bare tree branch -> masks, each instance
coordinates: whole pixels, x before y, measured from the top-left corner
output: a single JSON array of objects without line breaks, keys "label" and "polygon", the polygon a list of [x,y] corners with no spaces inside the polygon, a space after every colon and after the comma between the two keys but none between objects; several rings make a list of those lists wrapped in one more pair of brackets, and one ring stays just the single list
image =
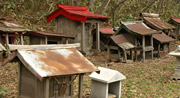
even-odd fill
[{"label": "bare tree branch", "polygon": [[81,2],[81,0],[76,0],[76,5],[79,6]]},{"label": "bare tree branch", "polygon": [[156,12],[160,13],[164,2],[164,0],[160,0],[158,4],[157,10],[159,10]]},{"label": "bare tree branch", "polygon": [[90,0],[89,3],[88,8],[89,6],[89,10],[91,10],[95,2],[95,0]]},{"label": "bare tree branch", "polygon": [[103,12],[107,7],[110,1],[111,0],[104,0],[103,4],[102,5],[98,11],[97,12],[98,14],[102,14]]},{"label": "bare tree branch", "polygon": [[143,12],[153,5],[157,0],[152,0],[154,1],[150,0],[149,4],[144,8],[140,11]]},{"label": "bare tree branch", "polygon": [[118,1],[120,2],[116,4],[113,8],[109,14],[110,15],[115,12],[117,8],[118,8],[120,4],[124,3],[125,1],[129,1],[127,0],[120,0],[122,1]]}]

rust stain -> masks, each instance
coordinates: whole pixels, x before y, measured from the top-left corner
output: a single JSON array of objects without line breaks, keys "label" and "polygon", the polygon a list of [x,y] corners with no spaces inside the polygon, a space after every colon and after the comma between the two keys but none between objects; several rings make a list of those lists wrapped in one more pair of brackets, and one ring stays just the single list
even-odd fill
[{"label": "rust stain", "polygon": [[156,33],[159,33],[155,30],[146,28],[142,23],[135,23],[137,24],[127,25],[126,25],[128,29],[129,29],[134,32],[138,33],[142,35],[148,35]]},{"label": "rust stain", "polygon": [[174,29],[175,27],[163,21],[158,17],[159,18],[147,17],[143,17],[145,23],[150,26],[158,30],[163,30],[170,29]]},{"label": "rust stain", "polygon": [[[51,71],[53,73],[49,76],[60,75],[75,74],[89,72],[98,71],[98,69],[94,66],[89,63],[82,55],[80,55],[76,49],[65,49],[70,52],[72,53],[67,57],[63,55],[62,55],[56,51],[49,50],[37,51],[32,51],[33,53],[38,55],[39,56],[38,60],[45,63],[45,65],[42,65],[42,69],[47,71]],[[52,69],[54,70],[51,70]]]},{"label": "rust stain", "polygon": [[25,29],[23,26],[19,25],[17,21],[13,18],[0,18],[0,31],[7,32],[14,32],[18,31],[16,32],[21,31],[31,31],[29,29]]},{"label": "rust stain", "polygon": [[168,43],[172,41],[174,41],[176,40],[172,38],[163,33],[159,34],[153,34],[153,38],[157,40],[161,43]]}]

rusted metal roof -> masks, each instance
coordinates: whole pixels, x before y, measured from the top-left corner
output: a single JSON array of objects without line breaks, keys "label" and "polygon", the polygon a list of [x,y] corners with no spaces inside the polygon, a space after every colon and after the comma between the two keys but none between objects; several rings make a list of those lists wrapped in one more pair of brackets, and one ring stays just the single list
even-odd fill
[{"label": "rusted metal roof", "polygon": [[180,17],[172,17],[170,21],[172,21],[176,24],[180,25]]},{"label": "rusted metal roof", "polygon": [[138,21],[133,21],[131,22],[120,22],[122,23],[124,28],[131,33],[137,34],[140,35],[150,35],[158,33],[161,33],[157,31],[150,28],[143,23],[144,22]]},{"label": "rusted metal roof", "polygon": [[117,45],[123,49],[129,49],[134,48],[134,45],[129,42],[123,34],[118,34],[120,35],[112,36],[111,37],[111,38]]},{"label": "rusted metal roof", "polygon": [[153,13],[140,13],[140,16],[143,17],[159,17],[159,14]]},{"label": "rusted metal roof", "polygon": [[99,30],[101,33],[106,34],[112,34],[110,35],[114,34],[114,32],[111,27],[100,27]]},{"label": "rusted metal roof", "polygon": [[77,50],[73,48],[68,48],[70,49],[64,49],[40,50],[18,50],[18,57],[25,66],[35,75],[36,75],[41,81],[43,77],[57,76],[64,75],[68,75],[84,73],[98,71],[97,67],[96,67],[89,61]]},{"label": "rusted metal roof", "polygon": [[13,32],[18,32],[31,31],[29,29],[25,29],[23,26],[19,25],[15,19],[11,18],[0,18],[0,31],[5,32],[10,32],[8,33]]},{"label": "rusted metal roof", "polygon": [[175,39],[174,39],[171,37],[170,37],[163,33],[159,34],[153,34],[153,38],[160,42],[161,43],[168,43],[172,41],[175,41]]},{"label": "rusted metal roof", "polygon": [[74,37],[66,35],[65,35],[58,33],[53,32],[41,31],[31,31],[27,33],[26,34],[26,35],[30,35],[43,36],[57,37],[69,38],[74,39]]},{"label": "rusted metal roof", "polygon": [[142,13],[142,18],[144,22],[144,23],[153,28],[157,30],[163,30],[174,29],[175,27],[171,25],[170,24],[163,21],[158,17],[160,15],[156,14],[158,15],[151,13],[146,13],[143,15]]}]

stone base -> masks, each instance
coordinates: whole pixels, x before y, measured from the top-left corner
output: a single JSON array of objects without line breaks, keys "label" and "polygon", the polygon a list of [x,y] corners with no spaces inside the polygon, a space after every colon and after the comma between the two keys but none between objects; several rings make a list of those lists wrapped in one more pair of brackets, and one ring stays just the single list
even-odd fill
[{"label": "stone base", "polygon": [[180,70],[175,70],[175,74],[174,72],[173,76],[171,76],[171,79],[176,80],[180,80]]}]

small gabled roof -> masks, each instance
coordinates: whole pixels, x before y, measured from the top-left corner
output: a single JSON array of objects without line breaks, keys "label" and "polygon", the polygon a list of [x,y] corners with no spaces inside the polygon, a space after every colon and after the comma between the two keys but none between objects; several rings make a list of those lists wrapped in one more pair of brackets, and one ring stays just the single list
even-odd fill
[{"label": "small gabled roof", "polygon": [[114,32],[111,27],[100,27],[99,30],[102,34],[110,34],[110,35],[114,34]]},{"label": "small gabled roof", "polygon": [[171,37],[170,37],[163,33],[160,34],[153,34],[153,38],[160,42],[161,43],[168,43],[176,40],[174,39]]},{"label": "small gabled roof", "polygon": [[172,56],[180,57],[180,45],[178,45],[177,49],[176,49],[173,51],[168,54]]},{"label": "small gabled roof", "polygon": [[66,35],[65,35],[58,33],[53,32],[41,31],[31,31],[29,32],[28,32],[24,35],[29,35],[42,36],[56,37],[67,38],[75,39],[74,38],[74,37]]},{"label": "small gabled roof", "polygon": [[[69,75],[78,74],[90,72],[99,71],[92,63],[88,60],[76,49],[71,47],[71,46],[75,47],[73,45],[69,45],[65,44],[67,45],[62,45],[64,47],[61,47],[61,45],[52,45],[54,47],[50,47],[51,45],[47,45],[48,48],[42,47],[39,48],[37,47],[30,48],[30,45],[28,45],[29,49],[24,45],[21,46],[20,49],[17,50],[17,56],[27,69],[29,70],[37,77],[41,80],[43,79],[41,78],[54,76]],[[24,49],[22,48],[25,47]],[[41,46],[40,44],[39,46]]]},{"label": "small gabled roof", "polygon": [[167,23],[160,19],[158,14],[150,13],[141,13],[141,16],[145,24],[157,30],[165,30],[174,29],[175,27],[168,23]]},{"label": "small gabled roof", "polygon": [[123,34],[118,34],[120,35],[111,36],[111,38],[114,42],[115,43],[120,47],[123,49],[130,49],[135,48],[135,46],[129,42]]},{"label": "small gabled roof", "polygon": [[161,33],[157,31],[152,29],[147,26],[141,21],[131,21],[129,22],[121,22],[121,24],[122,24],[124,29],[129,32],[133,34],[140,35],[150,35],[158,33]]},{"label": "small gabled roof", "polygon": [[172,17],[170,21],[171,21],[176,24],[179,25],[180,25],[180,17]]},{"label": "small gabled roof", "polygon": [[27,29],[20,25],[18,23],[15,19],[11,18],[0,18],[0,31],[3,32],[11,33],[18,32],[22,32],[29,31],[31,30]]},{"label": "small gabled roof", "polygon": [[106,83],[110,83],[123,80],[127,78],[122,74],[119,72],[115,70],[105,68],[101,67],[98,67],[98,68],[100,71],[100,73],[93,72],[90,76],[90,78],[92,78],[94,80]]},{"label": "small gabled roof", "polygon": [[87,19],[96,19],[107,22],[108,21],[108,17],[102,15],[91,13],[93,12],[86,10],[89,8],[86,6],[75,6],[63,5],[57,4],[58,9],[53,12],[49,15],[48,15],[46,19],[47,21],[48,22],[49,22],[59,16],[62,15],[65,17],[67,17],[68,19],[84,22],[86,22]]}]

